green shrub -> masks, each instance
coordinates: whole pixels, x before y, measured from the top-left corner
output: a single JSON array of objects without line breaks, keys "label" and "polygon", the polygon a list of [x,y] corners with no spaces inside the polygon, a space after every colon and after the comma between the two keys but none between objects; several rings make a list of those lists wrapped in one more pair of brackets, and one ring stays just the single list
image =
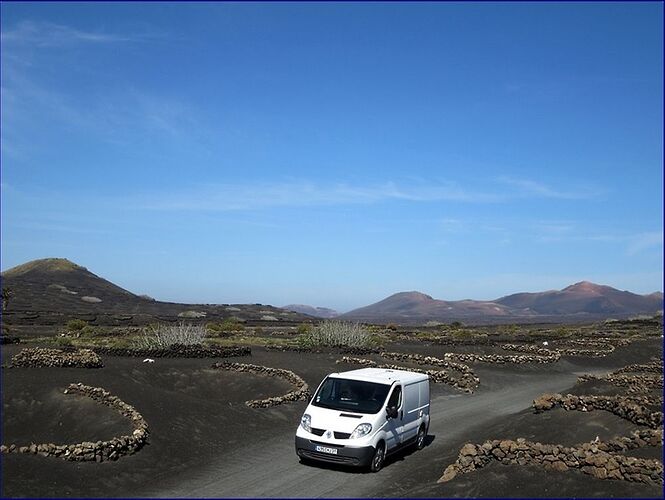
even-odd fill
[{"label": "green shrub", "polygon": [[299,324],[295,332],[299,335],[306,335],[312,332],[312,325],[307,323],[302,323],[300,324]]},{"label": "green shrub", "polygon": [[451,333],[452,336],[457,339],[470,339],[474,337],[476,333],[471,330],[468,330],[462,329],[460,330],[456,330],[452,332]]},{"label": "green shrub", "polygon": [[236,318],[231,317],[222,321],[220,324],[221,331],[232,332],[240,332],[245,330],[245,326]]},{"label": "green shrub", "polygon": [[93,336],[97,333],[96,328],[90,325],[87,325],[80,330],[80,335],[82,336],[86,336],[88,337]]},{"label": "green shrub", "polygon": [[59,336],[54,338],[53,344],[57,347],[71,347],[74,345],[73,344],[72,340],[68,337],[63,337]]},{"label": "green shrub", "polygon": [[79,332],[85,328],[89,324],[85,321],[80,319],[72,319],[66,323],[66,329],[69,331],[75,332]]}]

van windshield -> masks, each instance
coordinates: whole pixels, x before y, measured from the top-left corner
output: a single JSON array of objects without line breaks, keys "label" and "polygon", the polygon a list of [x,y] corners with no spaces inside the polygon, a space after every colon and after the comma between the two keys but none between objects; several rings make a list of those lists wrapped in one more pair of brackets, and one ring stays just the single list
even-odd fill
[{"label": "van windshield", "polygon": [[315,406],[343,411],[349,411],[367,414],[375,414],[381,409],[391,386],[388,385],[370,382],[329,377],[323,383],[313,398],[312,403]]}]

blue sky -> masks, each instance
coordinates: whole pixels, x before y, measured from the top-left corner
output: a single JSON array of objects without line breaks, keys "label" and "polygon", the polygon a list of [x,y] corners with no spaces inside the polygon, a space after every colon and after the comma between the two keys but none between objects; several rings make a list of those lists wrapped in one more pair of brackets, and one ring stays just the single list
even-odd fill
[{"label": "blue sky", "polygon": [[347,310],[371,303],[397,291],[418,290],[442,299],[491,299],[515,292],[561,288],[586,279],[643,294],[663,288],[663,3],[503,3],[341,4],[1,3],[2,108],[2,270],[35,258],[63,256],[130,290],[170,301],[217,303],[304,303]]}]

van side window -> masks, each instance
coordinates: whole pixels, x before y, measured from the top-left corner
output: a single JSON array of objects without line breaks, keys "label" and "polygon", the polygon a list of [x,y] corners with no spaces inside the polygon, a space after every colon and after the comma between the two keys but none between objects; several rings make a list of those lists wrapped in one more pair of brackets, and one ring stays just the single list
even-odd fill
[{"label": "van side window", "polygon": [[396,386],[392,393],[388,402],[387,407],[394,407],[399,408],[401,404],[401,386]]}]

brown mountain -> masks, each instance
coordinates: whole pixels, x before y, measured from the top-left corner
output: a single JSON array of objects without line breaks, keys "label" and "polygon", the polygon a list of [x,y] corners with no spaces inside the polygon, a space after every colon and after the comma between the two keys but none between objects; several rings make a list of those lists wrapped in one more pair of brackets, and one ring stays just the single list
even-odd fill
[{"label": "brown mountain", "polygon": [[157,320],[176,321],[180,319],[214,321],[232,316],[247,321],[270,321],[272,317],[280,321],[296,322],[307,319],[300,314],[261,304],[212,305],[208,304],[183,304],[157,301],[145,295],[139,296],[116,285],[96,275],[85,268],[63,258],[50,258],[32,261],[10,269],[2,273],[2,287],[10,289],[11,295],[2,321],[17,324],[61,324],[72,318],[81,318],[95,324],[146,324]]},{"label": "brown mountain", "polygon": [[315,317],[328,319],[333,318],[339,316],[339,312],[329,308],[321,307],[316,307],[308,305],[300,304],[291,304],[282,307],[282,309],[308,315]]},{"label": "brown mountain", "polygon": [[435,299],[428,295],[416,291],[396,293],[374,304],[350,311],[339,318],[358,321],[375,322],[422,323],[432,320],[441,321],[464,319],[471,319],[481,317],[502,317],[511,314],[510,308],[493,302],[468,300],[452,301],[447,301]]},{"label": "brown mountain", "polygon": [[529,314],[548,315],[594,314],[601,315],[627,315],[643,313],[653,313],[662,309],[662,294],[639,295],[626,291],[621,291],[611,287],[583,281],[557,291],[549,291],[537,293],[519,293],[500,298],[496,302],[509,307]]},{"label": "brown mountain", "polygon": [[663,309],[663,295],[659,292],[647,295],[641,295],[583,281],[557,291],[549,291],[537,293],[518,293],[492,301],[478,301],[472,300],[448,301],[435,299],[428,295],[417,292],[405,292],[397,293],[377,303],[348,312],[339,318],[349,320],[382,323],[393,322],[408,324],[423,324],[429,321],[445,321],[458,320],[479,323],[504,322],[586,320],[614,317],[626,317],[639,314],[654,314]]}]

